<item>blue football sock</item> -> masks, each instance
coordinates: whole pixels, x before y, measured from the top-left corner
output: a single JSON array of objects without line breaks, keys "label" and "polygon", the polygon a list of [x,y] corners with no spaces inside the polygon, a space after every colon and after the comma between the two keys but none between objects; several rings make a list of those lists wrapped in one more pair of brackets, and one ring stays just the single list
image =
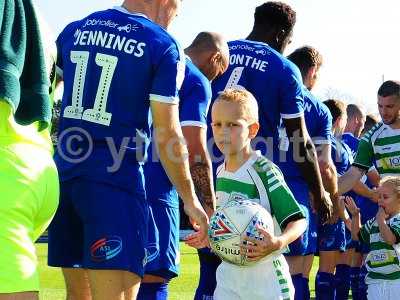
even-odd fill
[{"label": "blue football sock", "polygon": [[315,282],[315,286],[316,300],[334,300],[335,290],[335,275],[330,273],[322,272],[318,272],[316,276]]},{"label": "blue football sock", "polygon": [[366,267],[363,265],[360,269],[359,282],[358,295],[360,300],[367,300],[367,286],[365,282],[365,277],[367,273]]},{"label": "blue football sock", "polygon": [[138,294],[137,299],[138,300],[167,300],[168,298],[168,283],[141,283]]},{"label": "blue football sock", "polygon": [[305,277],[302,277],[303,281],[304,297],[302,297],[306,300],[310,300],[310,294],[309,283],[309,279]]},{"label": "blue football sock", "polygon": [[199,283],[195,293],[194,300],[212,299],[213,297],[214,291],[216,287],[216,270],[219,265],[218,263],[205,262],[200,259],[200,274]]},{"label": "blue football sock", "polygon": [[352,299],[355,300],[359,300],[359,284],[360,268],[358,267],[351,267],[350,272],[350,285],[352,293]]},{"label": "blue football sock", "polygon": [[335,281],[335,299],[338,300],[347,300],[349,295],[350,285],[350,265],[340,264],[336,266]]},{"label": "blue football sock", "polygon": [[304,290],[303,277],[301,273],[299,274],[297,274],[291,275],[292,280],[295,290],[295,295],[294,300],[304,300]]}]

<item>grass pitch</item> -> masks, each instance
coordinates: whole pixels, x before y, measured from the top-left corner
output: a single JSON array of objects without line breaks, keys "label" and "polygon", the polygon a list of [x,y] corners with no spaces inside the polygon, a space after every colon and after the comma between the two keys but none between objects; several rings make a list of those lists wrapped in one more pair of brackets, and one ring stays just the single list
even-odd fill
[{"label": "grass pitch", "polygon": [[[180,276],[172,281],[169,288],[169,300],[192,300],[198,282],[199,266],[196,251],[182,243],[181,244],[181,272]],[[65,300],[65,287],[60,269],[56,268],[47,267],[47,244],[37,244],[37,252],[39,259],[39,267],[41,287],[40,295],[40,299],[47,300]],[[310,280],[310,285],[312,297],[314,297],[314,284],[315,274],[317,270],[318,263],[318,259],[315,259],[311,273]]]}]

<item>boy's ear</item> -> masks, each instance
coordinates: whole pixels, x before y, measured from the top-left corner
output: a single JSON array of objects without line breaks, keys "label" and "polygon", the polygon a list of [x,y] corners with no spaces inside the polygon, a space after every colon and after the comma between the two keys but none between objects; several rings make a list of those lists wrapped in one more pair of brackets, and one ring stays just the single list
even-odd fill
[{"label": "boy's ear", "polygon": [[256,122],[249,125],[249,138],[251,139],[255,138],[258,132],[260,126],[258,122]]}]

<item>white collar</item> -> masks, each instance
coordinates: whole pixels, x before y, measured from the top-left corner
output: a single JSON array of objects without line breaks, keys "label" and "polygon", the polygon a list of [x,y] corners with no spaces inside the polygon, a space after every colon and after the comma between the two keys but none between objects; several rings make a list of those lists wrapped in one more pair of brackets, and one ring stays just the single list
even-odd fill
[{"label": "white collar", "polygon": [[137,13],[128,11],[125,7],[119,6],[115,6],[111,9],[114,9],[126,14],[128,14],[132,16],[139,16],[149,19],[145,14],[141,13]]}]

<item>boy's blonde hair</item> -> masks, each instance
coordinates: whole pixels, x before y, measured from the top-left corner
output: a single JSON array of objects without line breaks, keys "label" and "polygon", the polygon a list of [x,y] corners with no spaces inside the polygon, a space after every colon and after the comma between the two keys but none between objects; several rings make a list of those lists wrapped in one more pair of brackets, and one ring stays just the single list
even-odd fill
[{"label": "boy's blonde hair", "polygon": [[390,184],[393,186],[394,190],[397,194],[397,197],[400,197],[400,176],[388,176],[383,178],[380,183],[381,187],[384,184]]},{"label": "boy's blonde hair", "polygon": [[220,93],[216,101],[225,101],[238,104],[246,120],[251,123],[258,123],[258,106],[257,102],[255,98],[251,93],[244,89],[226,89]]}]

